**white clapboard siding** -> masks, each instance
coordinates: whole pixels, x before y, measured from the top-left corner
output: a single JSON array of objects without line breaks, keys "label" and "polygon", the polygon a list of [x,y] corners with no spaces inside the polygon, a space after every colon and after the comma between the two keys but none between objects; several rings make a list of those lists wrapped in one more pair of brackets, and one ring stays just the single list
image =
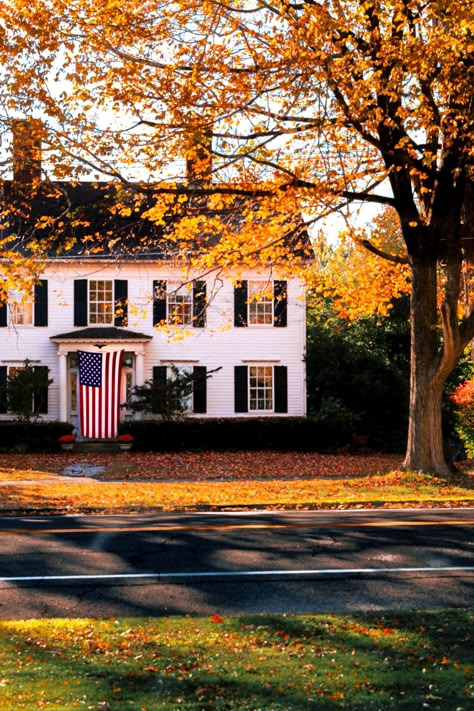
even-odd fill
[{"label": "white clapboard siding", "polygon": [[[210,298],[205,328],[187,328],[187,336],[178,331],[162,331],[153,327],[152,310],[152,292],[153,280],[164,280],[177,283],[194,278],[201,278],[199,274],[186,273],[162,263],[138,262],[120,263],[95,260],[71,262],[66,259],[52,261],[47,267],[43,276],[48,280],[48,323],[46,327],[21,326],[0,328],[0,365],[19,365],[26,359],[49,367],[53,383],[50,389],[48,419],[59,419],[58,346],[49,338],[74,330],[73,311],[74,280],[82,278],[107,279],[126,279],[128,283],[128,330],[152,336],[152,340],[145,345],[145,379],[151,378],[153,366],[173,363],[205,366],[209,369],[222,368],[208,380],[207,410],[206,417],[234,417],[234,366],[255,363],[282,365],[288,367],[288,416],[304,416],[306,409],[305,378],[305,303],[303,283],[296,279],[288,279],[288,327],[263,326],[236,328],[233,324],[234,299],[232,275],[215,279],[212,274],[206,276],[207,294]],[[262,279],[264,284],[269,276],[263,272],[247,271],[238,274],[238,278],[251,280]],[[273,273],[270,278],[279,278]]]}]

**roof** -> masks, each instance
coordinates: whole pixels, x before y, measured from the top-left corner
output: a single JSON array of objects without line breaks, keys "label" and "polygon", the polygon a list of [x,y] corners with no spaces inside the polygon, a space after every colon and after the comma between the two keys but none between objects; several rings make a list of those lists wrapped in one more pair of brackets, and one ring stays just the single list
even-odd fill
[{"label": "roof", "polygon": [[[0,201],[1,216],[0,239],[8,238],[6,248],[25,255],[31,254],[35,242],[41,245],[41,254],[51,259],[86,259],[157,260],[184,259],[190,252],[201,251],[216,244],[219,240],[218,233],[206,232],[205,222],[200,232],[199,218],[216,218],[237,231],[244,221],[244,213],[251,211],[259,202],[253,197],[234,198],[230,206],[209,210],[204,196],[191,196],[183,200],[178,197],[161,219],[154,221],[147,216],[148,211],[156,205],[156,198],[152,193],[153,186],[124,185],[116,182],[94,182],[42,181],[33,190],[12,181],[4,181]],[[310,241],[302,219],[296,232],[293,225],[288,241],[295,253],[307,258]],[[191,241],[180,244],[173,234],[174,227],[184,218],[190,218],[189,227],[194,233]]]},{"label": "roof", "polygon": [[124,341],[140,341],[152,339],[152,336],[136,332],[121,328],[110,326],[102,327],[90,327],[66,333],[51,336],[50,339],[54,341],[64,340],[75,341],[115,341],[119,340]]}]

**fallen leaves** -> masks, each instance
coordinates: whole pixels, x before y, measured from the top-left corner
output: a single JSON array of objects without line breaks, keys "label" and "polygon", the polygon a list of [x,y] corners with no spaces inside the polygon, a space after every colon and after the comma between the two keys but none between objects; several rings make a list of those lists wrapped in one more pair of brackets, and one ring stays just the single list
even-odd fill
[{"label": "fallen leaves", "polygon": [[[184,510],[258,508],[352,508],[372,506],[452,506],[472,503],[473,474],[469,463],[465,463],[465,471],[449,478],[440,478],[419,473],[402,472],[389,467],[399,460],[395,455],[323,455],[304,453],[251,452],[199,453],[190,452],[175,454],[136,453],[123,455],[57,455],[0,455],[0,480],[3,480],[0,507],[1,511],[49,513],[105,511]],[[57,475],[73,461],[106,466],[106,471],[90,481]]]},{"label": "fallen leaves", "polygon": [[158,453],[146,452],[136,452],[113,454],[83,454],[79,453],[37,454],[0,454],[0,478],[5,479],[14,478],[8,475],[18,471],[59,473],[69,464],[84,461],[90,464],[107,466],[107,470],[98,479],[111,481],[134,480],[174,480],[285,479],[354,477],[386,472],[397,468],[401,460],[400,455],[371,453],[362,455],[350,454],[331,455],[314,453],[264,451],[207,452]]}]

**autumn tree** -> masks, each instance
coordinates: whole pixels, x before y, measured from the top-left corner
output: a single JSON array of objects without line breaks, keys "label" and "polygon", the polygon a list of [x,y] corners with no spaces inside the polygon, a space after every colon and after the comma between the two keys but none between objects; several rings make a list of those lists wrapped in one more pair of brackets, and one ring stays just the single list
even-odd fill
[{"label": "autumn tree", "polygon": [[[408,258],[411,283],[411,376],[410,421],[405,468],[447,473],[441,429],[441,396],[446,378],[474,334],[474,314],[470,304],[460,312],[463,267],[469,259],[472,218],[473,129],[474,19],[470,0],[178,0],[171,3],[152,0],[94,3],[89,0],[11,0],[3,27],[1,51],[8,68],[3,85],[5,116],[34,109],[47,119],[51,176],[98,174],[135,184],[152,179],[153,219],[159,222],[167,211],[205,197],[215,206],[239,196],[260,200],[246,214],[250,228],[237,230],[232,220],[216,220],[209,226],[223,235],[213,255],[207,250],[207,265],[275,260],[298,268],[281,236],[294,228],[281,219],[271,220],[276,210],[291,216],[298,205],[311,224],[334,211],[345,210],[349,216],[365,204],[391,207],[397,214],[407,253],[403,257],[368,242],[365,247],[395,263]],[[170,162],[170,157],[190,155],[200,181],[181,181],[184,165]],[[176,239],[192,227],[206,233],[189,211]]]}]

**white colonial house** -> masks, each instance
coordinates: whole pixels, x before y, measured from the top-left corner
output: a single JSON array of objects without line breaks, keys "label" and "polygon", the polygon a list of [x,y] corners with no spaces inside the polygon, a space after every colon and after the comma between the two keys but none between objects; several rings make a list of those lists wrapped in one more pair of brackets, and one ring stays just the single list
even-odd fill
[{"label": "white colonial house", "polygon": [[[0,387],[27,359],[35,368],[47,368],[52,382],[42,398],[41,413],[43,419],[69,421],[81,438],[78,351],[102,353],[122,351],[119,380],[120,402],[125,402],[132,387],[148,380],[171,378],[173,367],[194,373],[194,389],[188,403],[190,417],[305,416],[305,292],[301,280],[281,277],[272,268],[240,270],[238,274],[193,273],[180,259],[165,252],[158,238],[148,240],[146,249],[128,249],[149,230],[153,238],[153,226],[141,219],[103,217],[98,208],[118,190],[115,183],[48,183],[48,189],[30,199],[25,186],[39,167],[18,162],[14,180],[3,183],[3,204],[27,202],[28,219],[3,219],[3,235],[15,233],[17,250],[26,250],[33,231],[24,226],[35,224],[35,214],[61,216],[61,244],[69,245],[68,221],[75,224],[74,243],[58,250],[55,242],[32,293],[9,289],[7,301],[0,305]],[[120,240],[106,240],[99,251],[81,234],[77,215],[80,210],[93,215],[87,232],[108,234],[115,229]],[[0,399],[0,419],[11,419],[5,399]],[[120,419],[138,417],[125,408],[120,408]],[[265,294],[253,301],[253,293]]]}]

